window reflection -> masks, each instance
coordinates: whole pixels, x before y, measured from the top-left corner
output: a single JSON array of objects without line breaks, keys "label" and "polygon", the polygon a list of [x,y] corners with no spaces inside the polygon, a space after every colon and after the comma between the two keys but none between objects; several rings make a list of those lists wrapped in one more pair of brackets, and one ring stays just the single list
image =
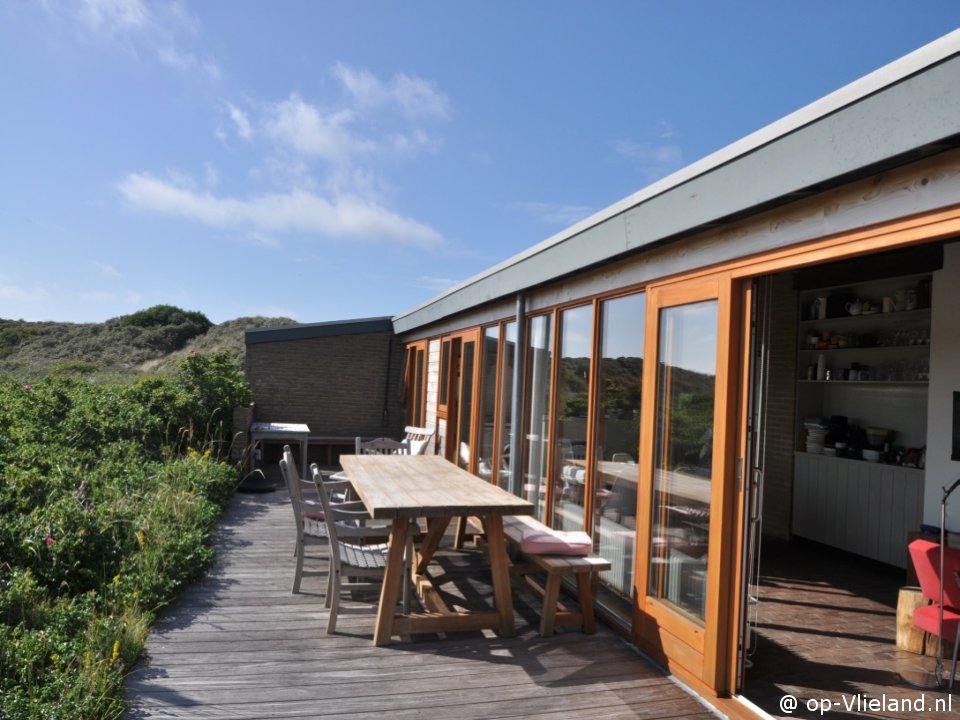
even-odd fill
[{"label": "window reflection", "polygon": [[480,442],[477,475],[488,481],[493,479],[493,469],[496,465],[493,458],[494,450],[496,406],[497,362],[499,339],[499,328],[495,326],[485,329],[483,334],[481,376]]},{"label": "window reflection", "polygon": [[717,301],[709,301],[661,310],[658,359],[651,538],[650,595],[667,601],[701,621],[705,616],[715,385],[716,373]]},{"label": "window reflection", "polygon": [[643,293],[607,300],[601,304],[600,321],[600,356],[598,362],[595,454],[594,544],[599,555],[611,561],[612,569],[601,574],[601,581],[613,595],[626,599],[631,599],[634,579],[633,549],[635,545],[638,477],[638,449],[640,426],[646,298]]},{"label": "window reflection", "polygon": [[500,407],[500,415],[497,453],[499,454],[498,473],[497,481],[501,488],[508,490],[512,466],[510,453],[513,439],[513,400],[514,370],[516,361],[517,339],[517,322],[510,322],[505,325],[502,349]]},{"label": "window reflection", "polygon": [[547,454],[549,435],[549,419],[551,383],[552,341],[552,324],[550,315],[531,317],[528,323],[528,335],[526,357],[525,437],[524,448],[524,478],[523,497],[534,505],[534,515],[542,520],[544,513],[543,503],[546,493]]},{"label": "window reflection", "polygon": [[560,355],[558,361],[556,401],[557,411],[554,499],[554,527],[565,530],[582,530],[584,526],[584,498],[587,482],[586,461],[587,431],[592,335],[592,305],[565,310],[560,315]]}]

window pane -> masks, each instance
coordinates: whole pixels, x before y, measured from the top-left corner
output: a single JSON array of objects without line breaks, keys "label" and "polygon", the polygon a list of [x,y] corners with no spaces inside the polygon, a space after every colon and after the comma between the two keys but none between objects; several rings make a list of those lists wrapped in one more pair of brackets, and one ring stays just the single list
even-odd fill
[{"label": "window pane", "polygon": [[543,502],[546,492],[546,481],[549,422],[549,403],[551,387],[552,337],[552,324],[550,316],[537,316],[529,320],[528,329],[526,380],[524,463],[524,497],[535,506],[534,514],[542,519],[544,512]]},{"label": "window pane", "polygon": [[481,383],[481,402],[480,417],[481,421],[479,457],[477,474],[484,479],[493,480],[493,468],[497,466],[493,458],[494,428],[496,413],[495,405],[496,397],[497,363],[499,331],[498,327],[484,329],[482,352]]},{"label": "window pane", "polygon": [[451,342],[447,340],[442,342],[440,380],[439,395],[439,405],[446,406],[448,402],[450,364]]},{"label": "window pane", "polygon": [[475,355],[475,343],[471,341],[463,343],[461,366],[459,409],[459,433],[458,464],[465,469],[469,469],[472,449],[470,445],[471,439],[471,424],[473,405],[473,378]]},{"label": "window pane", "polygon": [[705,616],[714,407],[716,371],[717,301],[709,301],[661,310],[658,360],[651,539],[650,595],[668,601],[701,621]]},{"label": "window pane", "polygon": [[614,594],[627,599],[632,597],[636,524],[638,476],[638,451],[642,384],[646,298],[643,293],[604,301],[601,306],[600,355],[598,368],[595,455],[596,466],[594,541],[600,555],[611,561],[612,569],[601,574],[601,581]]},{"label": "window pane", "polygon": [[586,484],[586,449],[588,400],[592,338],[592,304],[563,311],[560,315],[560,354],[558,366],[556,401],[557,413],[557,453],[554,464],[556,476],[554,484],[554,527],[565,530],[582,530],[584,523],[584,495]]},{"label": "window pane", "polygon": [[516,321],[505,324],[502,349],[503,357],[501,368],[501,379],[499,445],[498,451],[500,458],[499,464],[498,483],[501,488],[508,489],[512,466],[510,454],[513,436],[513,409],[512,404],[513,398],[514,370],[516,361],[517,327]]},{"label": "window pane", "polygon": [[415,357],[414,378],[414,382],[413,415],[412,424],[419,426],[423,426],[423,400],[425,360],[425,352],[421,349],[417,349]]}]

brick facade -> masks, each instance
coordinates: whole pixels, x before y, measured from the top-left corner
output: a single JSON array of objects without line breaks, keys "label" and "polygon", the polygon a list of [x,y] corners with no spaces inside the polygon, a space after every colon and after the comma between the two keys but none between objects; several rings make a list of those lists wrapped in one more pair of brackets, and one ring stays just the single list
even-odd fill
[{"label": "brick facade", "polygon": [[307,423],[314,444],[324,444],[324,438],[380,437],[402,437],[406,412],[400,401],[404,356],[403,347],[391,331],[337,333],[326,327],[320,337],[306,337],[292,328],[290,338],[265,341],[247,342],[245,372],[253,393],[254,422]]}]

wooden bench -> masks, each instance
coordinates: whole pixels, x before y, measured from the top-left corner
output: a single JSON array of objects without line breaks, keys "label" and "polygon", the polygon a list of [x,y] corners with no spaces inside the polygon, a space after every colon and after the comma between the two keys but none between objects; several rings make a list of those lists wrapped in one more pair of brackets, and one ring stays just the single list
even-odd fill
[{"label": "wooden bench", "polygon": [[[530,516],[503,516],[504,533],[508,543],[517,555],[510,573],[523,580],[525,587],[543,600],[540,628],[540,636],[547,637],[553,634],[555,626],[566,627],[580,626],[583,632],[589,634],[596,630],[593,602],[594,586],[600,572],[611,569],[611,563],[595,554],[584,556],[523,553],[520,549],[524,531],[550,532],[549,528]],[[576,611],[565,606],[559,600],[560,586],[563,578],[571,574],[575,575],[580,609]],[[533,575],[546,573],[546,583],[543,587]]]}]

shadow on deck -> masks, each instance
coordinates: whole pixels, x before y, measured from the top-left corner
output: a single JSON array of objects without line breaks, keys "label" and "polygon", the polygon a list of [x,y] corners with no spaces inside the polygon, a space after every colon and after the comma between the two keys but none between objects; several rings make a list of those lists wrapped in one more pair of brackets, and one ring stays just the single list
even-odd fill
[{"label": "shadow on deck", "polygon": [[[337,634],[325,635],[324,577],[304,578],[301,595],[290,592],[293,575],[293,518],[284,491],[260,495],[237,495],[217,534],[217,561],[205,579],[189,589],[159,617],[147,645],[148,657],[126,679],[127,720],[156,718],[315,718],[364,720],[387,716],[394,720],[430,717],[475,720],[506,718],[546,720],[715,717],[713,713],[603,626],[594,636],[567,629],[548,639],[537,635],[539,616],[523,594],[514,592],[517,637],[502,639],[492,632],[416,636],[383,648],[373,646],[373,605],[365,612],[340,615]],[[483,605],[491,595],[483,554],[476,551],[438,553],[435,575],[449,605]]]}]

